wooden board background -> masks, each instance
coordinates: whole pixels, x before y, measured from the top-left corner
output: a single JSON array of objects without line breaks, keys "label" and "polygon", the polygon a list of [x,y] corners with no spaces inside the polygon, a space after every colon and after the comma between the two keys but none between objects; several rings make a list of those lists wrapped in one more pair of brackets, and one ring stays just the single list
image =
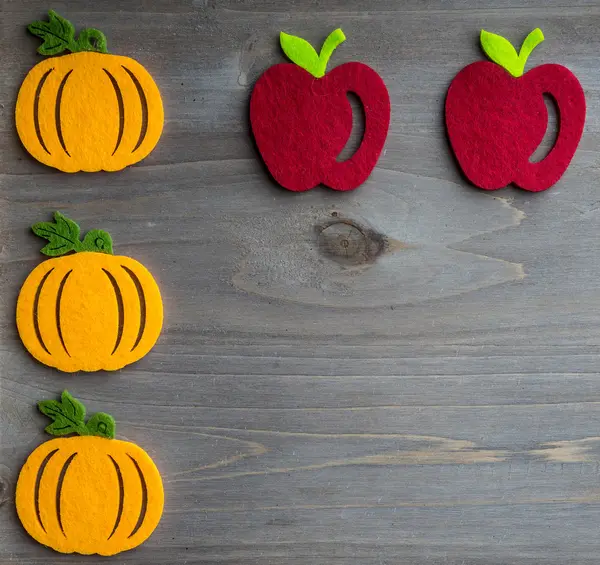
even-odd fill
[{"label": "wooden board background", "polygon": [[[600,191],[600,1],[502,0],[491,2],[456,0],[287,0],[80,0],[76,1],[1,0],[0,17],[0,564],[235,564],[252,565],[597,564],[600,547]],[[157,462],[165,478],[166,510],[158,529],[144,546],[111,559],[58,555],[34,543],[19,525],[14,508],[14,485],[27,454],[44,439],[44,419],[33,407],[37,400],[56,396],[66,386],[93,411],[108,410],[118,419],[118,436],[142,444]],[[37,40],[24,31],[30,21],[41,18],[50,7],[82,26],[95,26],[107,34],[111,51],[136,58],[153,73],[165,100],[166,128],[157,149],[142,164],[114,174],[60,174],[33,161],[21,147],[14,129],[14,103],[19,84],[37,60]],[[164,296],[167,323],[155,350],[142,361],[115,374],[61,374],[34,362],[20,344],[13,319],[18,288],[40,258],[40,242],[28,229],[57,209],[78,220],[84,229],[99,227],[111,231],[118,252],[136,257],[157,276]],[[318,44],[337,25],[350,39],[334,54],[332,65],[359,59],[379,70],[389,87],[394,113],[384,156],[369,181],[355,192],[342,194],[321,188],[299,195],[280,190],[266,175],[250,140],[247,119],[249,93],[260,72],[283,59],[276,38],[282,28]],[[527,66],[555,61],[570,67],[582,81],[588,101],[588,118],[580,148],[563,181],[545,193],[533,194],[511,188],[488,194],[468,187],[455,168],[445,139],[442,108],[447,86],[460,67],[481,58],[477,31],[485,26],[517,43],[536,25],[547,35]]]}]

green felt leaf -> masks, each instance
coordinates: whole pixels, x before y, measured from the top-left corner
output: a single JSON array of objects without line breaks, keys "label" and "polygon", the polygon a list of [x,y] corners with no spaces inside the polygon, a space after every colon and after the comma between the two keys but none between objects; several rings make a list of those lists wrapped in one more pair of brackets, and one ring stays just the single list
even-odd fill
[{"label": "green felt leaf", "polygon": [[43,40],[42,45],[37,49],[38,53],[48,56],[56,55],[64,51],[79,52],[84,51],[107,52],[107,41],[105,35],[100,31],[93,28],[85,29],[81,32],[77,41],[75,38],[75,29],[71,22],[64,18],[51,9],[48,14],[48,21],[36,21],[27,26],[30,32]]},{"label": "green felt leaf", "polygon": [[86,410],[84,405],[79,401],[72,396],[69,392],[65,390],[61,396],[61,402],[68,417],[69,417],[76,421],[85,421]]},{"label": "green felt leaf", "polygon": [[43,55],[55,55],[66,50],[71,50],[70,48],[75,42],[75,28],[69,21],[62,17],[52,10],[48,12],[49,18],[49,22],[39,21],[35,21],[28,26],[28,30],[33,34],[43,39],[43,44],[36,50]]},{"label": "green felt leaf", "polygon": [[41,222],[33,225],[32,229],[35,234],[50,241],[41,251],[44,254],[53,257],[60,256],[73,251],[77,251],[80,245],[79,239],[80,229],[78,225],[73,221],[67,218],[57,211],[53,214],[55,222]]},{"label": "green felt leaf", "polygon": [[93,415],[87,422],[87,428],[90,434],[110,439],[114,439],[116,426],[114,418],[108,414],[100,412]]},{"label": "green felt leaf", "polygon": [[85,407],[65,390],[62,394],[60,401],[52,400],[42,401],[38,402],[38,407],[41,412],[53,420],[52,424],[48,425],[45,430],[48,434],[61,436],[73,433],[78,433],[81,435],[88,435],[85,425]]},{"label": "green felt leaf", "polygon": [[299,37],[280,32],[280,43],[285,54],[290,60],[306,70],[314,76],[319,78],[325,75],[328,62],[335,49],[346,39],[341,29],[336,29],[328,36],[323,45],[319,54],[315,50],[310,43]]},{"label": "green felt leaf", "polygon": [[313,47],[304,39],[281,32],[280,39],[281,46],[284,52],[289,59],[315,76],[319,76],[319,56]]},{"label": "green felt leaf", "polygon": [[69,435],[74,433],[78,433],[78,428],[71,425],[70,423],[59,418],[57,420],[47,426],[44,430],[48,434],[56,436],[60,436]]},{"label": "green felt leaf", "polygon": [[54,214],[54,222],[41,222],[33,225],[31,230],[37,235],[50,241],[41,251],[45,255],[53,257],[61,256],[70,252],[76,252],[89,251],[113,254],[113,245],[111,235],[104,231],[96,229],[88,231],[83,241],[80,241],[80,228],[78,224],[57,211]]},{"label": "green felt leaf", "polygon": [[45,429],[47,433],[57,436],[62,436],[75,433],[83,436],[90,435],[94,435],[111,439],[115,437],[115,429],[116,425],[114,419],[110,415],[103,413],[97,413],[92,416],[86,424],[85,419],[86,410],[84,405],[65,390],[62,394],[60,401],[52,400],[46,400],[38,402],[38,407],[41,412],[53,420]]},{"label": "green felt leaf", "polygon": [[484,51],[490,59],[503,67],[512,75],[516,77],[522,76],[524,72],[524,68],[528,58],[535,47],[545,39],[542,32],[539,28],[535,28],[527,37],[523,43],[518,54],[510,42],[501,36],[482,30],[480,37],[481,44]]}]

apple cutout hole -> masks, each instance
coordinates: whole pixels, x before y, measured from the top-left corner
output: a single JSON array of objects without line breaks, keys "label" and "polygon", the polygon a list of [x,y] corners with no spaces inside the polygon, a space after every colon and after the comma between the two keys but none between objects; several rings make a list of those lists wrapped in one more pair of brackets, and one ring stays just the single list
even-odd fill
[{"label": "apple cutout hole", "polygon": [[548,114],[548,122],[545,134],[540,144],[531,156],[529,160],[532,163],[536,163],[542,161],[548,154],[554,146],[557,140],[559,131],[559,111],[555,100],[550,94],[543,94]]},{"label": "apple cutout hole", "polygon": [[352,109],[352,120],[353,120],[351,133],[344,147],[336,159],[339,163],[350,159],[359,148],[363,140],[366,120],[364,108],[360,99],[357,95],[352,92],[348,92],[347,95],[348,100]]}]

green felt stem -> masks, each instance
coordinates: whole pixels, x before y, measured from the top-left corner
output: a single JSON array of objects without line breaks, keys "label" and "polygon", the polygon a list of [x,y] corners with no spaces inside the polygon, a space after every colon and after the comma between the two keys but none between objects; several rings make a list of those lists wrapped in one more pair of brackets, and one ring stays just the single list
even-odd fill
[{"label": "green felt stem", "polygon": [[48,21],[36,21],[31,23],[28,27],[29,31],[43,40],[42,45],[36,50],[43,55],[56,55],[64,51],[69,51],[75,53],[85,51],[107,53],[107,40],[105,35],[99,30],[92,28],[85,29],[80,32],[79,37],[75,40],[75,28],[70,22],[51,9],[48,13]]},{"label": "green felt stem", "polygon": [[526,62],[534,49],[538,45],[545,39],[541,29],[537,28],[530,32],[524,41],[518,54],[510,42],[501,36],[481,29],[480,39],[483,50],[491,60],[505,68],[509,73],[515,77],[519,77],[523,75]]},{"label": "green felt stem", "polygon": [[532,52],[540,43],[544,41],[544,37],[543,33],[540,28],[536,28],[530,32],[524,41],[519,52],[519,57],[523,62],[524,66]]},{"label": "green felt stem", "polygon": [[280,42],[283,50],[290,60],[310,73],[317,78],[322,78],[325,74],[329,60],[335,50],[346,38],[342,30],[338,28],[331,33],[324,42],[319,55],[315,50],[308,42],[301,38],[287,34],[283,32],[280,33]]},{"label": "green felt stem", "polygon": [[88,28],[81,31],[75,45],[74,44],[75,49],[71,49],[72,52],[90,51],[95,52],[107,53],[107,38],[100,30],[93,28]]},{"label": "green felt stem", "polygon": [[113,440],[115,436],[115,422],[112,416],[104,413],[96,413],[85,423],[86,410],[84,405],[66,390],[61,395],[61,401],[47,400],[38,402],[38,409],[54,421],[44,429],[48,433],[58,437],[73,434],[88,436],[93,435]]},{"label": "green felt stem", "polygon": [[102,230],[95,229],[88,232],[82,242],[80,239],[80,228],[78,224],[57,211],[54,214],[54,222],[42,222],[32,225],[33,232],[40,237],[47,239],[50,242],[40,251],[44,254],[52,257],[56,257],[64,255],[70,252],[98,252],[102,253],[113,254],[113,247],[111,235]]},{"label": "green felt stem", "polygon": [[331,33],[326,39],[322,46],[319,56],[320,68],[321,76],[324,76],[330,58],[337,47],[346,40],[346,38],[342,30],[338,28]]}]

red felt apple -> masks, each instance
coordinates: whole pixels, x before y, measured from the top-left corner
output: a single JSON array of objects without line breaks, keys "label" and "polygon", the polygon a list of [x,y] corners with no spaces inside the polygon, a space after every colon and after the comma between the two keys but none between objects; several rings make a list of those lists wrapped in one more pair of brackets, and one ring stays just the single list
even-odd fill
[{"label": "red felt apple", "polygon": [[[532,51],[544,38],[540,29],[535,29],[527,37],[518,54],[506,39],[482,30],[481,41],[483,49],[493,62],[478,62],[470,64],[458,73],[449,87],[445,109],[447,130],[451,145],[462,170],[469,180],[477,186],[487,190],[499,189],[512,182],[521,188],[531,191],[541,191],[547,189],[559,180],[569,165],[582,135],[585,120],[586,104],[583,89],[574,74],[565,67],[555,64],[543,64],[523,74],[525,62]],[[529,160],[542,140],[547,128],[548,118],[543,94],[549,94],[556,103],[559,115],[559,130],[554,146],[543,160],[533,163]]]},{"label": "red felt apple", "polygon": [[[354,189],[366,180],[377,163],[387,135],[390,119],[390,101],[388,91],[381,77],[365,64],[354,62],[341,65],[326,74],[327,63],[336,47],[346,39],[343,32],[337,28],[326,40],[319,54],[303,39],[281,33],[280,40],[283,50],[294,63],[282,63],[271,67],[259,78],[252,92],[250,103],[250,119],[253,134],[262,157],[270,173],[279,184],[292,191],[305,191],[321,183],[334,189],[343,191]],[[351,158],[344,162],[337,159],[349,138],[352,130],[352,109],[346,94],[350,92],[357,94],[364,108],[365,128],[361,145]]]}]

